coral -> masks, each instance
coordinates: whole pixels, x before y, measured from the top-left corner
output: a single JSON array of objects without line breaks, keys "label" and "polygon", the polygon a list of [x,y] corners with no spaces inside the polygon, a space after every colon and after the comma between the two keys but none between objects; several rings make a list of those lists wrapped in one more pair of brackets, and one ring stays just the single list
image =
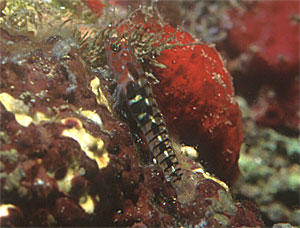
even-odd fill
[{"label": "coral", "polygon": [[245,137],[245,141],[242,147],[239,163],[242,175],[235,188],[234,192],[241,197],[253,200],[259,207],[263,214],[264,220],[267,226],[271,226],[275,223],[280,222],[288,222],[296,226],[300,226],[299,215],[300,168],[300,144],[298,139],[285,136],[271,129],[261,129],[257,127],[255,123],[245,99],[239,98],[241,107],[243,112],[243,122]]},{"label": "coral", "polygon": [[[249,5],[242,10],[238,9],[231,11],[232,28],[229,31],[226,43],[226,47],[228,55],[234,58],[240,56],[232,69],[238,94],[242,95],[254,104],[253,110],[258,112],[257,123],[266,126],[270,126],[275,128],[282,127],[287,127],[296,131],[300,120],[298,111],[300,98],[299,95],[299,52],[299,4],[295,1],[260,1]],[[266,97],[270,93],[274,93],[271,99]],[[262,104],[270,108],[258,108]],[[256,98],[258,98],[260,104],[256,104]],[[263,93],[264,99],[258,97]]]}]

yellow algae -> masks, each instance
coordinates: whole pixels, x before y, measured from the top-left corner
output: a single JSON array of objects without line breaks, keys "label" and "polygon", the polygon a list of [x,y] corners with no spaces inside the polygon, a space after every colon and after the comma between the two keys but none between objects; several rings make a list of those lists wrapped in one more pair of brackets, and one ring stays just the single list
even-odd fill
[{"label": "yellow algae", "polygon": [[5,217],[9,216],[9,209],[14,209],[16,208],[15,205],[9,204],[3,204],[1,205],[0,206],[0,219],[1,217]]},{"label": "yellow algae", "polygon": [[100,84],[101,84],[99,79],[100,78],[96,77],[91,81],[90,85],[92,89],[92,92],[96,95],[96,99],[98,104],[102,104],[106,106],[109,111],[112,112],[112,110],[108,102],[108,101],[104,95],[101,89]]},{"label": "yellow algae", "polygon": [[32,121],[32,117],[28,116],[29,111],[29,107],[21,100],[16,99],[9,94],[7,93],[1,93],[0,96],[0,102],[2,103],[6,110],[15,114],[15,118],[17,122],[21,125],[25,127],[29,126]]},{"label": "yellow algae", "polygon": [[72,180],[77,174],[77,173],[76,169],[70,168],[68,168],[67,172],[64,178],[59,180],[57,180],[57,183],[60,191],[67,193],[69,193],[72,187]]},{"label": "yellow algae", "polygon": [[85,196],[84,196],[80,198],[79,203],[79,204],[84,211],[89,214],[93,213],[95,208],[95,205],[93,200],[91,196],[89,195]]},{"label": "yellow algae", "polygon": [[16,121],[21,125],[24,127],[27,127],[32,123],[33,119],[29,116],[25,114],[20,114],[16,113],[15,116]]},{"label": "yellow algae", "polygon": [[102,128],[103,124],[101,119],[99,115],[94,111],[86,110],[81,110],[83,111],[79,111],[79,115],[80,114],[88,119],[92,121]]},{"label": "yellow algae", "polygon": [[6,93],[1,93],[0,96],[0,102],[2,103],[6,110],[14,114],[15,116],[16,121],[21,125],[25,127],[27,127],[32,123],[38,124],[42,121],[50,121],[51,119],[41,112],[37,112],[33,114],[32,118],[29,114],[29,106],[25,104],[22,100],[17,99],[11,96],[10,94]]},{"label": "yellow algae", "polygon": [[43,121],[51,121],[52,119],[46,116],[44,113],[38,111],[33,115],[33,119],[34,123],[39,123]]},{"label": "yellow algae", "polygon": [[9,94],[7,93],[1,93],[0,96],[0,100],[3,105],[7,111],[15,113],[24,114],[28,114],[29,112],[29,107],[21,100],[16,99]]},{"label": "yellow algae", "polygon": [[191,170],[195,173],[201,173],[205,179],[209,179],[217,183],[221,186],[228,192],[229,190],[229,188],[226,183],[220,180],[215,177],[211,176],[209,173],[204,171],[204,169],[200,168],[196,168],[198,169]]},{"label": "yellow algae", "polygon": [[110,160],[110,159],[107,152],[106,152],[100,157],[99,161],[100,159],[100,164],[98,164],[99,169],[104,168],[107,166]]},{"label": "yellow algae", "polygon": [[[95,160],[97,164],[99,169],[103,168],[107,166],[109,162],[109,158],[107,153],[104,148],[104,143],[102,139],[100,138],[95,137],[87,132],[86,129],[84,129],[82,124],[80,120],[75,118],[71,118],[77,122],[78,126],[69,129],[65,129],[62,133],[62,135],[68,137],[72,138],[78,142],[80,144],[81,148],[86,154],[90,159]],[[63,124],[66,124],[69,119],[67,119],[69,118],[61,120]]]}]

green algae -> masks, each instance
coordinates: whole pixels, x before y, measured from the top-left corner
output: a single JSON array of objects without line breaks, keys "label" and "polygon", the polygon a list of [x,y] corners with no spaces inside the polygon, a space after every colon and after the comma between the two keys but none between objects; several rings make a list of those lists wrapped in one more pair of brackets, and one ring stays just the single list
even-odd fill
[{"label": "green algae", "polygon": [[21,168],[16,168],[15,170],[8,174],[4,173],[0,173],[0,178],[1,182],[4,178],[4,184],[2,187],[2,189],[6,192],[10,192],[14,191],[18,192],[19,196],[22,197],[26,196],[28,191],[27,190],[27,189],[22,186],[21,185],[21,181],[25,179],[26,177],[26,175],[23,169]]},{"label": "green algae", "polygon": [[10,149],[12,150],[8,150],[0,151],[0,157],[2,162],[8,162],[12,164],[16,164],[18,161],[18,153],[16,149]]},{"label": "green algae", "polygon": [[265,216],[274,223],[279,222],[289,222],[293,225],[300,225],[299,220],[295,219],[294,215],[299,207],[300,175],[300,143],[298,138],[286,136],[270,128],[259,128],[254,122],[246,102],[241,98],[238,99],[243,115],[243,129],[245,136],[245,141],[241,149],[239,164],[242,175],[235,187],[234,192],[254,201]]}]

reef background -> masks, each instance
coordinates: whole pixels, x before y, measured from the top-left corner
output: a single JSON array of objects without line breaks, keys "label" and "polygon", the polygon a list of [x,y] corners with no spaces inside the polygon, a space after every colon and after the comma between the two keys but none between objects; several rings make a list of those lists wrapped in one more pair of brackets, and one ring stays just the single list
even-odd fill
[{"label": "reef background", "polygon": [[244,138],[240,153],[239,164],[242,174],[233,188],[234,197],[241,200],[250,200],[256,204],[261,211],[264,224],[268,227],[278,223],[289,223],[299,227],[300,209],[300,169],[300,144],[299,140],[300,94],[299,38],[300,34],[299,25],[299,17],[300,3],[295,1],[200,1],[179,4],[171,7],[167,4],[162,3],[162,12],[176,12],[176,17],[169,13],[165,14],[171,23],[179,24],[182,18],[184,28],[196,37],[209,43],[215,43],[218,49],[225,57],[226,64],[233,77],[233,82],[236,94],[236,98],[242,111],[242,122]]},{"label": "reef background", "polygon": [[[193,205],[184,206],[174,200],[174,190],[163,180],[161,172],[152,166],[141,167],[136,152],[136,147],[125,123],[115,118],[109,110],[110,96],[104,80],[100,80],[95,76],[107,72],[94,66],[104,61],[95,46],[101,47],[101,42],[89,46],[89,37],[109,24],[114,16],[115,21],[125,17],[129,2],[133,11],[141,4],[150,4],[146,1],[99,1],[95,0],[75,1],[8,1],[0,0],[1,44],[0,52],[1,70],[1,154],[0,173],[1,183],[1,226],[72,226],[77,225],[102,226],[172,226],[177,225],[222,226],[275,226],[279,223],[283,223],[300,226],[299,194],[300,190],[299,93],[299,55],[293,51],[299,49],[299,3],[292,1],[249,2],[239,1],[176,1],[176,5],[165,1],[157,1],[157,7],[163,19],[173,27],[181,25],[181,29],[205,44],[213,44],[224,57],[226,65],[232,76],[237,100],[242,112],[242,125],[244,137],[239,160],[240,174],[237,180],[231,174],[224,177],[223,181],[236,180],[228,194],[221,180],[207,174],[199,174],[204,181],[197,191],[204,196]],[[188,167],[199,167],[199,151],[187,146],[189,158],[182,158]],[[233,162],[227,166],[236,175],[236,170]],[[140,151],[144,150],[142,145],[137,144]],[[214,166],[208,161],[207,167]]]}]

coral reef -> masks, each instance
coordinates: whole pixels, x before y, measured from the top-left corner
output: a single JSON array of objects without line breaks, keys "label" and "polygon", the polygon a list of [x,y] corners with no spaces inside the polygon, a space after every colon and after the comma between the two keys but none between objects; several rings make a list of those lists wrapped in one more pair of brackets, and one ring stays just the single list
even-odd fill
[{"label": "coral reef", "polygon": [[250,3],[245,7],[237,9],[231,11],[232,28],[229,30],[227,40],[225,46],[228,54],[233,60],[228,63],[235,79],[235,85],[237,92],[248,100],[257,113],[255,117],[256,122],[263,126],[272,127],[276,129],[281,128],[288,128],[294,131],[294,134],[299,134],[298,126],[300,121],[299,116],[299,104],[300,100],[299,93],[300,89],[299,84],[299,4],[295,1],[263,1]]},{"label": "coral reef", "polygon": [[[254,3],[246,8],[244,13],[238,10],[232,11],[231,18],[233,25],[229,32],[228,37],[231,46],[238,52],[244,52],[253,51],[252,66],[254,66],[265,72],[270,71],[277,74],[271,77],[278,79],[281,77],[294,77],[295,73],[297,73],[299,65],[299,57],[297,48],[299,45],[299,31],[298,27],[299,7],[298,3],[294,1],[282,2],[284,1],[263,1]],[[272,17],[272,21],[268,19]]]},{"label": "coral reef", "polygon": [[[245,3],[242,1],[222,1],[213,0],[209,1],[190,1],[187,4],[186,1],[182,1],[181,6],[184,10],[182,18],[180,22],[184,21],[183,26],[185,30],[192,34],[197,38],[207,43],[218,43],[224,40],[227,36],[227,30],[231,28],[232,23],[229,14],[230,10],[235,7],[239,7]],[[173,22],[178,15],[178,14],[171,18]],[[166,12],[166,17],[169,17]]]},{"label": "coral reef", "polygon": [[[170,4],[170,2],[162,0],[164,1],[157,1],[157,10],[166,22],[174,28],[178,26],[182,26],[184,30],[191,34],[202,41],[209,43],[214,43],[222,41],[227,37],[227,31],[231,26],[231,21],[229,16],[229,12],[232,8],[241,6],[244,2],[236,1],[220,1],[216,0],[204,1],[194,1],[176,0],[176,4]],[[137,0],[133,1],[129,0],[110,0],[109,3],[117,6],[120,5],[124,7],[129,7],[132,9],[137,9],[142,4],[149,2],[148,0]]]},{"label": "coral reef", "polygon": [[[250,2],[239,8],[230,11],[232,26],[228,33],[227,40],[219,45],[227,55],[229,69],[234,77],[234,84],[238,95],[242,96],[239,101],[243,116],[243,130],[245,137],[245,141],[242,146],[239,164],[241,171],[241,177],[234,188],[234,194],[241,198],[254,201],[259,208],[266,226],[278,227],[282,225],[277,223],[289,223],[299,227],[299,162],[300,158],[299,151],[299,125],[299,104],[300,99],[299,74],[299,3],[291,1],[261,1],[259,2]],[[287,224],[283,226],[292,227]]]},{"label": "coral reef", "polygon": [[242,175],[235,187],[234,192],[242,198],[252,200],[256,203],[263,214],[264,221],[266,226],[271,226],[275,223],[280,222],[288,222],[296,226],[300,225],[299,215],[300,211],[299,205],[300,195],[299,197],[300,185],[300,144],[298,138],[290,138],[268,128],[264,129],[257,127],[252,116],[246,101],[240,97],[239,103],[243,113],[243,127],[245,138],[241,151],[241,156],[239,162]]},{"label": "coral reef", "polygon": [[[1,30],[1,91],[0,96],[1,106],[1,201],[9,216],[1,215],[1,225],[64,225],[85,224],[90,214],[94,212],[96,203],[100,200],[98,194],[93,192],[93,188],[89,183],[94,181],[99,171],[108,165],[109,159],[103,140],[108,137],[102,132],[103,124],[101,120],[106,112],[101,110],[94,93],[88,89],[88,83],[95,77],[88,73],[78,56],[77,44],[69,39],[64,39],[58,36],[50,37],[41,43],[31,41],[27,38],[22,36],[11,36],[7,31]],[[4,206],[12,204],[21,215],[16,218],[11,216],[11,207]]]},{"label": "coral reef", "polygon": [[[197,188],[197,200],[189,204],[180,204],[176,199],[175,191],[164,180],[161,171],[154,166],[141,166],[136,154],[127,126],[112,118],[112,114],[102,105],[97,103],[97,97],[92,91],[98,79],[91,75],[82,64],[76,47],[62,48],[71,50],[63,55],[54,52],[61,45],[71,45],[66,40],[49,38],[43,45],[35,43],[31,51],[21,54],[9,54],[15,51],[10,49],[1,68],[1,115],[2,137],[1,154],[1,199],[6,212],[1,218],[1,224],[6,225],[49,225],[53,226],[82,225],[131,225],[139,221],[152,226],[166,226],[196,224],[212,225],[221,224],[226,225],[261,224],[254,209],[239,203],[234,203],[222,185],[200,172],[202,179]],[[14,40],[3,30],[6,35],[2,37],[2,44],[6,43],[4,39]],[[19,39],[19,43],[25,45],[30,41]],[[249,220],[239,218],[246,213]],[[18,55],[18,62],[13,61]],[[1,45],[5,50],[7,45]]]},{"label": "coral reef", "polygon": [[[206,169],[228,183],[232,183],[239,173],[237,164],[242,137],[240,111],[234,100],[234,94],[231,76],[224,66],[223,60],[213,46],[197,42],[191,35],[181,30],[176,30],[164,22],[150,16],[146,16],[138,11],[127,21],[123,21],[114,28],[115,35],[121,37],[133,48],[137,58],[141,61],[149,76],[149,80],[153,81],[153,87],[158,105],[164,116],[171,134],[181,143],[198,147],[198,160],[202,162]],[[101,62],[99,52],[92,57],[87,53],[87,59],[98,59],[93,62]],[[95,52],[95,46],[87,48]],[[146,15],[155,14],[153,10]],[[206,69],[201,71],[198,69]]]},{"label": "coral reef", "polygon": [[[193,201],[180,201],[174,189],[165,179],[160,168],[149,162],[149,153],[139,138],[130,132],[129,127],[121,120],[117,118],[112,109],[111,83],[108,78],[110,72],[105,65],[105,53],[102,46],[105,38],[104,34],[109,30],[109,9],[103,9],[100,20],[81,1],[52,1],[40,3],[33,1],[27,1],[25,7],[37,12],[41,7],[49,10],[39,19],[33,14],[24,19],[30,21],[36,17],[35,26],[13,27],[11,15],[20,20],[24,2],[6,0],[5,17],[1,18],[0,58],[0,113],[1,117],[0,174],[1,187],[0,222],[1,226],[129,226],[137,227],[142,226],[168,227],[181,226],[191,227],[234,226],[263,226],[258,210],[251,202],[235,202],[225,183],[206,172],[199,162],[195,162],[183,154],[179,154],[182,165],[194,180],[196,186]],[[146,69],[154,69],[181,55],[192,56],[191,50],[197,50],[194,57],[198,60],[203,59],[203,65],[214,71],[204,76],[208,86],[203,89],[208,115],[203,134],[198,137],[212,134],[212,138],[202,138],[213,145],[218,143],[225,148],[235,139],[239,145],[241,136],[239,118],[240,113],[234,101],[230,75],[225,70],[223,63],[215,49],[206,45],[183,46],[176,49],[177,55],[171,50],[162,51],[168,47],[173,48],[171,39],[166,38],[167,42],[155,47],[155,43],[141,41],[136,43],[136,50],[142,51],[152,47],[161,55],[161,59],[153,59],[151,55],[137,56]],[[158,68],[157,72],[164,87],[181,65],[171,64],[165,71]],[[228,165],[226,177],[230,179],[236,173],[238,153],[234,152]],[[177,32],[174,42],[194,41],[187,33]],[[191,156],[199,154],[193,147],[182,147],[174,143],[182,151]],[[224,119],[218,120],[219,111],[231,109],[235,110],[223,116],[233,123],[224,123]],[[143,34],[138,28],[143,28],[138,24],[130,35]],[[220,164],[210,164],[208,159],[207,166],[219,170]],[[80,34],[81,24],[91,33]],[[201,81],[196,86],[190,96],[195,96],[195,91],[202,86]],[[204,94],[211,93],[210,89],[221,93],[223,96]],[[170,37],[171,27],[165,27],[169,30],[162,34]],[[193,65],[191,75],[195,77],[195,65]],[[75,26],[71,24],[69,18],[75,19]],[[218,106],[224,101],[229,107]],[[59,24],[55,19],[67,19]],[[187,107],[201,107],[197,103]],[[194,113],[193,109],[188,111],[185,117],[190,113]],[[202,51],[207,52],[211,57],[206,56]],[[125,11],[114,9],[121,14]],[[144,45],[140,50],[137,45]],[[222,133],[225,138],[218,138]],[[170,118],[166,109],[165,115]],[[162,95],[162,103],[166,95]],[[177,100],[183,104],[185,100]],[[180,95],[180,90],[175,94]]]}]

